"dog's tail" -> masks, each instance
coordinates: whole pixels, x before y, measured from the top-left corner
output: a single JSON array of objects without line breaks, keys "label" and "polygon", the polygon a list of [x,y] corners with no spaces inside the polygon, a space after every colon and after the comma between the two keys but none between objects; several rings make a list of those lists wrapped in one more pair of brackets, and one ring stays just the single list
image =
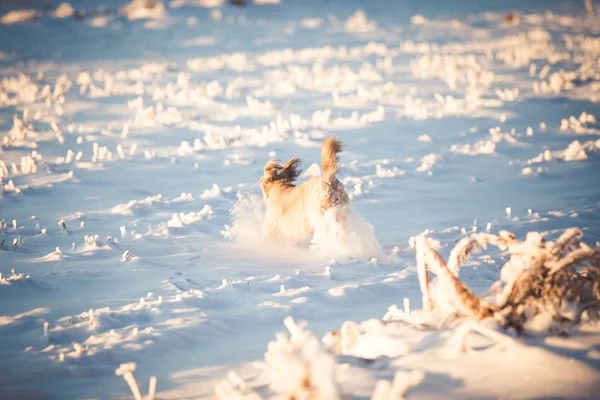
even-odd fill
[{"label": "dog's tail", "polygon": [[266,183],[274,182],[278,181],[289,185],[293,184],[300,174],[301,172],[300,166],[302,161],[298,158],[291,158],[283,167],[278,160],[272,160],[267,163],[264,169],[263,181]]},{"label": "dog's tail", "polygon": [[330,137],[324,141],[322,145],[322,162],[323,178],[326,182],[330,182],[331,178],[337,173],[338,169],[338,159],[337,154],[342,152],[342,144],[336,137]]}]

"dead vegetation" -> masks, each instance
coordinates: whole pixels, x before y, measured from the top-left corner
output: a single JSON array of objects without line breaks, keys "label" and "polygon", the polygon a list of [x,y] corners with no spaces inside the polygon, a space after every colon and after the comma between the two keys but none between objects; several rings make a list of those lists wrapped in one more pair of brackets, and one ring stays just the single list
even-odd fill
[{"label": "dead vegetation", "polygon": [[[590,320],[597,320],[600,312],[600,245],[593,249],[581,241],[583,234],[578,228],[567,229],[556,241],[546,241],[540,233],[530,232],[524,241],[517,240],[513,234],[503,231],[499,235],[487,234],[476,234],[462,240],[454,247],[447,262],[433,249],[426,238],[420,237],[417,241],[417,266],[425,310],[450,307],[459,316],[481,320],[493,316],[505,329],[512,328],[520,334],[526,330],[565,333],[585,317]],[[482,297],[477,296],[459,277],[460,267],[471,254],[486,249],[488,245],[507,251],[510,258],[502,268],[500,280],[493,284],[488,293]],[[437,276],[436,291],[430,290],[429,271]]]}]

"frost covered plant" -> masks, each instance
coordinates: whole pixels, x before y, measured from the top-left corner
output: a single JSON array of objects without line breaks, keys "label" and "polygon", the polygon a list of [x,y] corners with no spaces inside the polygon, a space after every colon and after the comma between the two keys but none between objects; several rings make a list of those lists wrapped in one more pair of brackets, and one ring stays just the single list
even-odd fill
[{"label": "frost covered plant", "polygon": [[165,8],[162,1],[150,0],[132,0],[131,2],[122,7],[119,11],[123,15],[130,20],[147,19],[157,19],[163,17],[165,14]]},{"label": "frost covered plant", "polygon": [[13,118],[13,125],[9,133],[8,139],[5,139],[5,144],[20,143],[26,141],[28,133],[31,129],[29,126],[24,123],[24,121],[20,119],[15,115]]},{"label": "frost covered plant", "polygon": [[332,355],[323,348],[317,338],[309,331],[305,330],[306,323],[297,324],[292,318],[288,317],[283,321],[290,333],[289,335],[278,335],[276,340],[269,343],[265,359],[266,363],[271,369],[273,377],[270,386],[273,391],[284,394],[288,394],[296,399],[329,399],[334,400],[340,398],[340,394],[334,378],[334,367],[335,361]]},{"label": "frost covered plant", "polygon": [[218,400],[260,400],[262,399],[260,395],[248,388],[246,382],[242,379],[232,370],[228,375],[226,379],[222,380],[215,388],[215,398]]},{"label": "frost covered plant", "polygon": [[7,277],[3,277],[2,273],[0,273],[0,286],[3,285],[9,285],[14,282],[17,281],[25,280],[26,279],[30,279],[30,275],[29,274],[21,273],[17,273],[14,267],[11,271],[11,275]]},{"label": "frost covered plant", "polygon": [[[270,382],[269,387],[273,394],[272,398],[277,399],[315,400],[320,399],[334,400],[342,398],[336,381],[334,372],[335,360],[333,355],[327,351],[310,331],[306,330],[306,323],[297,323],[289,316],[283,321],[290,334],[279,333],[275,340],[269,343],[265,355],[265,360]],[[247,389],[245,383],[235,374],[231,374],[228,378],[220,383],[215,390],[217,399],[260,399],[257,394]]]},{"label": "frost covered plant", "polygon": [[393,400],[405,398],[407,391],[414,387],[419,385],[423,381],[425,374],[421,371],[404,371],[400,370],[395,373],[394,379],[391,383],[386,380],[381,380],[377,381],[371,400]]},{"label": "frost covered plant", "polygon": [[117,376],[122,376],[128,385],[133,396],[135,400],[154,400],[156,392],[156,387],[157,381],[156,377],[152,376],[149,382],[149,389],[147,397],[142,395],[140,388],[133,374],[136,368],[136,362],[130,362],[128,363],[120,364],[119,368],[114,371]]},{"label": "frost covered plant", "polygon": [[[518,241],[513,234],[503,231],[498,235],[479,233],[463,239],[454,247],[447,262],[435,251],[424,237],[417,238],[417,267],[425,310],[440,309],[453,312],[459,316],[480,319],[493,317],[505,328],[513,328],[518,333],[539,331],[562,332],[580,323],[585,313],[590,320],[597,320],[600,313],[600,246],[592,248],[581,242],[582,232],[576,228],[567,229],[556,241],[546,241],[540,233],[530,232],[524,241]],[[459,278],[460,267],[472,253],[485,249],[489,244],[508,251],[510,258],[502,268],[500,280],[492,285],[488,296],[484,299],[477,296]],[[430,290],[429,271],[437,275],[436,292]]]},{"label": "frost covered plant", "polygon": [[14,10],[3,15],[0,19],[0,23],[10,25],[18,23],[26,22],[31,21],[35,19],[39,16],[39,12],[35,10]]}]

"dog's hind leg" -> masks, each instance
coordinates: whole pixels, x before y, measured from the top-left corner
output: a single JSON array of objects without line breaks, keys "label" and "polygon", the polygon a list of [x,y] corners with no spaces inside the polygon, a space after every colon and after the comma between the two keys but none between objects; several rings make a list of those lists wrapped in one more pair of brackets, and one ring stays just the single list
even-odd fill
[{"label": "dog's hind leg", "polygon": [[322,218],[322,227],[325,228],[326,236],[339,243],[345,242],[347,240],[348,230],[348,213],[346,207],[333,207],[324,211]]},{"label": "dog's hind leg", "polygon": [[262,230],[262,235],[264,239],[270,240],[274,239],[276,236],[277,230],[277,226],[270,219],[266,219],[263,223]]},{"label": "dog's hind leg", "polygon": [[341,242],[345,241],[349,232],[349,210],[347,206],[339,206],[332,209],[334,215],[335,231],[335,235],[337,240]]}]

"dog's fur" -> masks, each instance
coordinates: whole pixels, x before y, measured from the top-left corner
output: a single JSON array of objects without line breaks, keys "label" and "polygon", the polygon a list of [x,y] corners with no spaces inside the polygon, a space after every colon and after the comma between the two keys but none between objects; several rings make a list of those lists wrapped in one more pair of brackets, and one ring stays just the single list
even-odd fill
[{"label": "dog's fur", "polygon": [[299,185],[295,185],[295,181],[300,174],[301,159],[293,158],[283,165],[277,160],[271,160],[265,165],[263,177],[260,179],[263,196],[266,207],[266,215],[263,233],[271,237],[279,233],[297,243],[311,235],[317,225],[322,221],[324,214],[330,210],[335,213],[335,220],[341,230],[345,230],[347,225],[349,198],[341,182],[337,179],[336,174],[338,170],[338,159],[337,154],[342,152],[342,143],[333,136],[323,141],[321,154],[322,162],[322,176],[314,177]]}]

